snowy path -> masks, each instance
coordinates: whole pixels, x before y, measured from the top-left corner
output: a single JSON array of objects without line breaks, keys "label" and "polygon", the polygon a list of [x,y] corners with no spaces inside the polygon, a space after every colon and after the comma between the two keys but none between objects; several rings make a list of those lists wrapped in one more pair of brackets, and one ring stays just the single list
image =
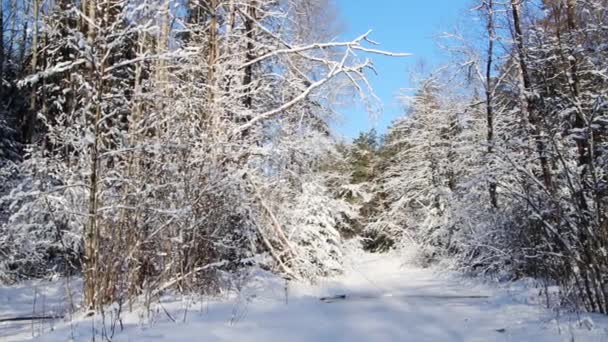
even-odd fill
[{"label": "snowy path", "polygon": [[[281,281],[262,276],[244,289],[238,298],[193,304],[186,310],[183,301],[162,303],[162,310],[157,307],[154,324],[142,323],[142,316],[134,313],[124,315],[125,330],[116,334],[113,341],[237,341],[241,342],[284,341],[501,341],[608,341],[608,335],[603,327],[608,327],[604,317],[593,316],[595,327],[564,317],[556,321],[555,315],[540,306],[525,303],[525,292],[520,289],[514,292],[506,288],[498,288],[436,274],[431,270],[400,266],[400,258],[394,256],[361,254],[351,258],[346,275],[333,279],[326,279],[315,285],[291,285],[286,302],[284,285]],[[77,341],[90,341],[92,323],[89,317],[73,323],[73,328],[63,323],[56,326],[54,332],[42,336],[41,341],[66,341],[70,335]],[[321,302],[319,297],[346,294],[348,298],[330,303]],[[178,322],[170,321],[164,309]]]}]

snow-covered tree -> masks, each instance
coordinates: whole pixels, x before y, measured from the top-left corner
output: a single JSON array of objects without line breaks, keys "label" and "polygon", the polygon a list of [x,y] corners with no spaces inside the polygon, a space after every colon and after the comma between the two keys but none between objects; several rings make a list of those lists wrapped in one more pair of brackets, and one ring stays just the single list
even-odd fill
[{"label": "snow-covered tree", "polygon": [[411,97],[406,98],[407,114],[394,122],[389,131],[384,148],[391,151],[390,158],[379,179],[378,193],[386,207],[370,220],[367,230],[377,239],[379,244],[387,244],[410,242],[431,248],[438,247],[449,251],[454,227],[451,226],[451,208],[457,199],[457,194],[466,177],[471,171],[468,167],[469,159],[475,159],[474,139],[468,137],[469,132],[477,133],[475,117],[467,105],[454,94],[450,94],[437,78],[432,77],[422,82],[420,89]]}]

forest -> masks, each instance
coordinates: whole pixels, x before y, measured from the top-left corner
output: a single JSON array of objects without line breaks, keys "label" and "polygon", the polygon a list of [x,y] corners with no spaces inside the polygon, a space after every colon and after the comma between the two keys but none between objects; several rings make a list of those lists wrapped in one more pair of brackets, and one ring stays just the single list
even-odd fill
[{"label": "forest", "polygon": [[475,0],[467,10],[469,30],[440,33],[437,38],[446,63],[414,74],[416,89],[398,96],[404,110],[385,132],[367,131],[350,140],[335,134],[337,103],[357,101],[370,107],[377,99],[368,78],[375,77],[374,58],[411,58],[406,51],[385,51],[366,28],[351,40],[336,40],[338,8],[332,0],[1,0],[0,19],[0,283],[8,286],[56,276],[82,279],[82,311],[102,312],[108,305],[130,303],[142,296],[152,300],[166,292],[215,294],[249,269],[259,267],[289,282],[313,282],[345,272],[345,244],[355,243],[368,253],[414,250],[417,265],[441,267],[469,276],[512,281],[529,277],[543,285],[545,299],[558,307],[608,315],[608,0]]}]

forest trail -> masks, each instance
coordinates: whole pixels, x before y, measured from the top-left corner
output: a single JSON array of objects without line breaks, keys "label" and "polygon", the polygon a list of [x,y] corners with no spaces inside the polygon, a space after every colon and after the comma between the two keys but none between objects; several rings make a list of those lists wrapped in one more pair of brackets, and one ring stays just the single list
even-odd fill
[{"label": "forest trail", "polygon": [[[521,285],[503,286],[485,285],[476,281],[403,264],[404,258],[396,254],[382,255],[359,252],[347,256],[346,274],[321,281],[315,285],[289,284],[286,297],[284,282],[267,273],[261,272],[252,278],[239,294],[220,300],[192,301],[187,307],[184,300],[165,300],[155,308],[151,322],[143,323],[141,312],[123,314],[124,331],[116,331],[112,341],[241,341],[245,342],[280,341],[498,341],[608,341],[605,319],[600,316],[580,319],[564,316],[556,320],[556,314],[533,302],[537,291]],[[75,318],[73,323],[55,322],[51,333],[51,323],[47,322],[42,326],[34,325],[35,334],[43,333],[37,341],[66,341],[72,336],[74,341],[91,341],[92,318]],[[25,311],[21,314],[32,314],[31,303],[23,303],[28,288],[0,288],[0,310],[10,309],[10,301],[18,301]],[[20,330],[20,335],[7,336],[12,323],[0,323],[0,340],[15,341],[31,338],[32,334],[29,324]],[[57,300],[49,297],[47,301],[56,305]],[[323,296],[335,299],[322,301]],[[103,326],[97,321],[97,330]],[[50,291],[59,295],[61,291]]]}]

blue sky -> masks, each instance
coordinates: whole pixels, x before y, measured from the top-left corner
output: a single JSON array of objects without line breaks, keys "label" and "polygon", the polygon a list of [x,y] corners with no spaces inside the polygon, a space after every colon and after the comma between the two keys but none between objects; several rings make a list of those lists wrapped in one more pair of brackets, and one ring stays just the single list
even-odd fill
[{"label": "blue sky", "polygon": [[395,98],[400,89],[410,87],[409,73],[417,68],[422,60],[427,68],[441,64],[441,54],[433,37],[443,31],[450,31],[459,21],[460,15],[467,11],[470,0],[336,0],[339,10],[340,18],[344,23],[344,29],[340,40],[350,40],[370,29],[374,30],[370,38],[380,43],[380,48],[391,51],[413,53],[413,56],[402,58],[374,57],[375,65],[379,75],[370,75],[370,80],[376,93],[383,103],[383,111],[378,119],[371,119],[362,106],[355,106],[339,109],[344,117],[341,123],[335,126],[337,133],[352,138],[362,131],[374,128],[383,133],[392,120],[402,115],[402,109]]}]

